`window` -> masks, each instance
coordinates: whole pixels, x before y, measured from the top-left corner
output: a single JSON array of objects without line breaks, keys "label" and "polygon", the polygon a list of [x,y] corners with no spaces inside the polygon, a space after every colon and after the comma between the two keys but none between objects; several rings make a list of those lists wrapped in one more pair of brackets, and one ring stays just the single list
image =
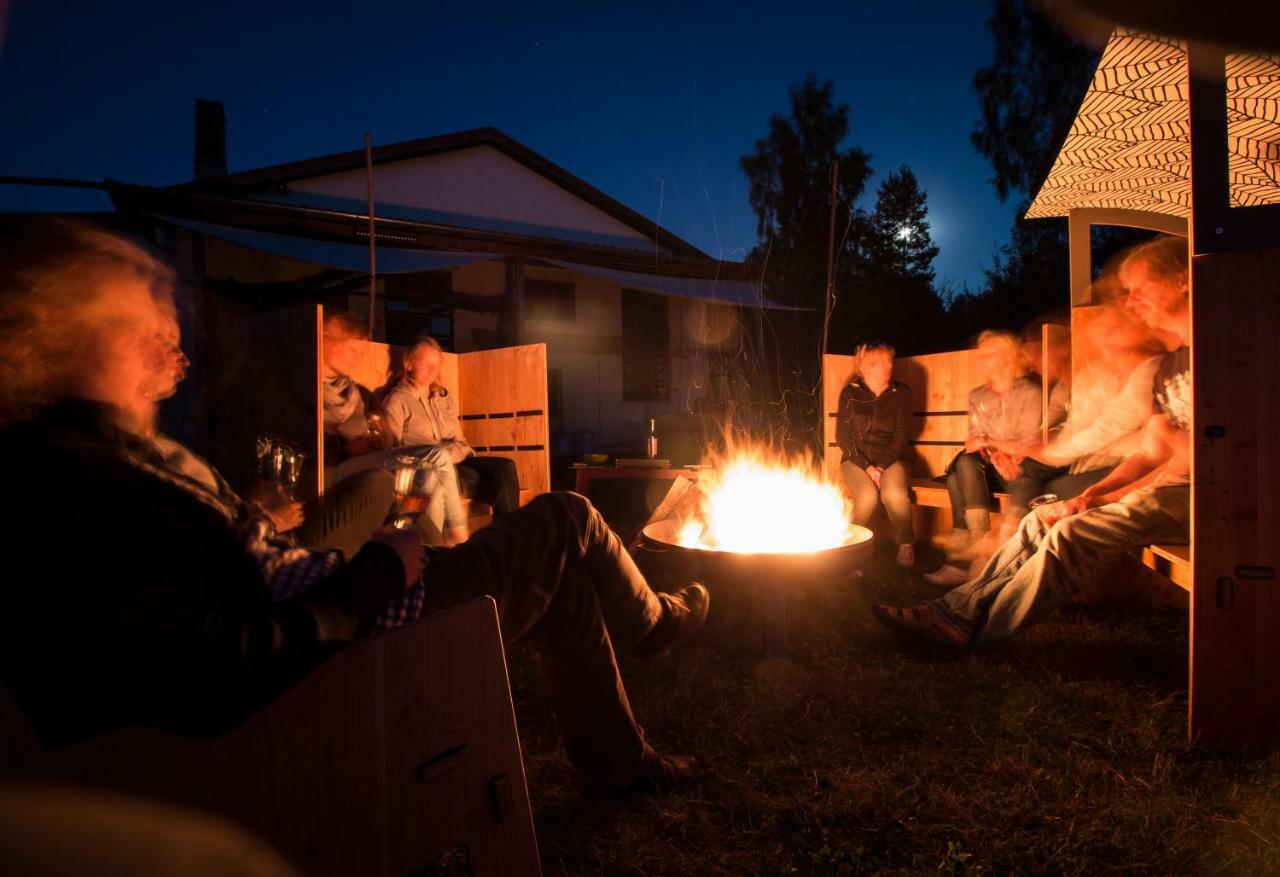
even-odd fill
[{"label": "window", "polygon": [[386,341],[392,345],[407,346],[428,335],[436,339],[445,350],[453,350],[452,277],[447,271],[384,275],[386,326]]},{"label": "window", "polygon": [[622,293],[623,359],[623,401],[665,401],[670,398],[669,365],[669,328],[666,298],[637,291],[624,289]]},{"label": "window", "polygon": [[575,293],[573,284],[569,283],[526,278],[524,284],[526,319],[571,322],[575,321]]}]

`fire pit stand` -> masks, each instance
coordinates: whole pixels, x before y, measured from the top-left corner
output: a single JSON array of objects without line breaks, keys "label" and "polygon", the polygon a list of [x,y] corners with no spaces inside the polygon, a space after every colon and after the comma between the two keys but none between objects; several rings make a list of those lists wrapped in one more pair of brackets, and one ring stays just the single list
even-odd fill
[{"label": "fire pit stand", "polygon": [[740,553],[701,547],[687,547],[679,544],[678,523],[672,519],[650,522],[642,531],[641,543],[656,551],[685,553],[696,559],[701,573],[714,591],[718,586],[753,590],[763,629],[765,659],[784,659],[789,655],[786,616],[787,590],[796,582],[823,582],[849,575],[869,558],[872,548],[872,532],[855,525],[853,538],[840,547],[805,553]]}]

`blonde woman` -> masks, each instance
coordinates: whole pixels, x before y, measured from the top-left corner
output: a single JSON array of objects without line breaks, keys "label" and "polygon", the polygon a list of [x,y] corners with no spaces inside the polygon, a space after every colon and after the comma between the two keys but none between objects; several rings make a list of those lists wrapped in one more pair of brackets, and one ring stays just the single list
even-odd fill
[{"label": "blonde woman", "polygon": [[387,394],[382,406],[386,431],[394,446],[414,446],[419,449],[431,447],[435,466],[419,475],[421,490],[430,498],[426,518],[442,527],[447,544],[457,544],[468,539],[467,519],[463,508],[456,465],[474,454],[462,433],[456,405],[448,390],[436,381],[442,360],[442,348],[433,338],[423,338],[409,348],[404,357],[405,377]]},{"label": "blonde woman", "polygon": [[949,468],[947,483],[953,518],[953,549],[962,550],[983,537],[989,530],[994,491],[1005,491],[1017,476],[1022,458],[1038,443],[1041,425],[1041,387],[1026,376],[1028,370],[1019,339],[1010,332],[987,330],[979,336],[977,344],[977,369],[984,382],[970,393],[968,408],[969,428],[964,448]]},{"label": "blonde woman", "polygon": [[464,435],[456,403],[448,388],[438,381],[444,353],[436,339],[425,337],[413,345],[406,353],[404,360],[405,377],[388,395],[383,403],[386,429],[395,444],[434,447],[444,453],[454,466],[464,494],[489,504],[496,518],[514,511],[519,507],[519,479],[514,461],[504,457],[476,456]]},{"label": "blonde woman", "polygon": [[910,388],[891,378],[895,349],[884,342],[861,345],[856,352],[853,380],[841,391],[837,424],[837,441],[842,451],[841,472],[853,498],[855,523],[867,526],[879,505],[883,504],[890,520],[897,548],[897,564],[907,568],[914,564],[913,534],[907,468],[903,460],[909,439],[912,398]]}]

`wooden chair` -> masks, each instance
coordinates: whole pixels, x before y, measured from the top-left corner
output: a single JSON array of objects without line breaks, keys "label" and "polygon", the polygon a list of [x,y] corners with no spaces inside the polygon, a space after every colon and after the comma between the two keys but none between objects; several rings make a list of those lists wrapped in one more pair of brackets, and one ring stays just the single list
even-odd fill
[{"label": "wooden chair", "polygon": [[541,873],[495,602],[482,598],[429,615],[420,622],[352,646],[325,662],[303,681],[231,733],[215,739],[190,738],[144,728],[130,728],[46,754],[6,691],[0,688],[0,768],[7,774],[114,788],[223,815],[262,836],[310,875],[405,875],[446,857],[465,855],[474,874],[494,876]]}]

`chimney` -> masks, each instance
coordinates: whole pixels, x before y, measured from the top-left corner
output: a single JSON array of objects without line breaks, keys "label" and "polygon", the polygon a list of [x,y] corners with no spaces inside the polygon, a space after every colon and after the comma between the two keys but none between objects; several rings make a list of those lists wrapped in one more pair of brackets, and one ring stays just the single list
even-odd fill
[{"label": "chimney", "polygon": [[202,180],[226,176],[227,172],[226,152],[225,113],[221,102],[202,99],[196,99],[195,106],[194,179]]}]

